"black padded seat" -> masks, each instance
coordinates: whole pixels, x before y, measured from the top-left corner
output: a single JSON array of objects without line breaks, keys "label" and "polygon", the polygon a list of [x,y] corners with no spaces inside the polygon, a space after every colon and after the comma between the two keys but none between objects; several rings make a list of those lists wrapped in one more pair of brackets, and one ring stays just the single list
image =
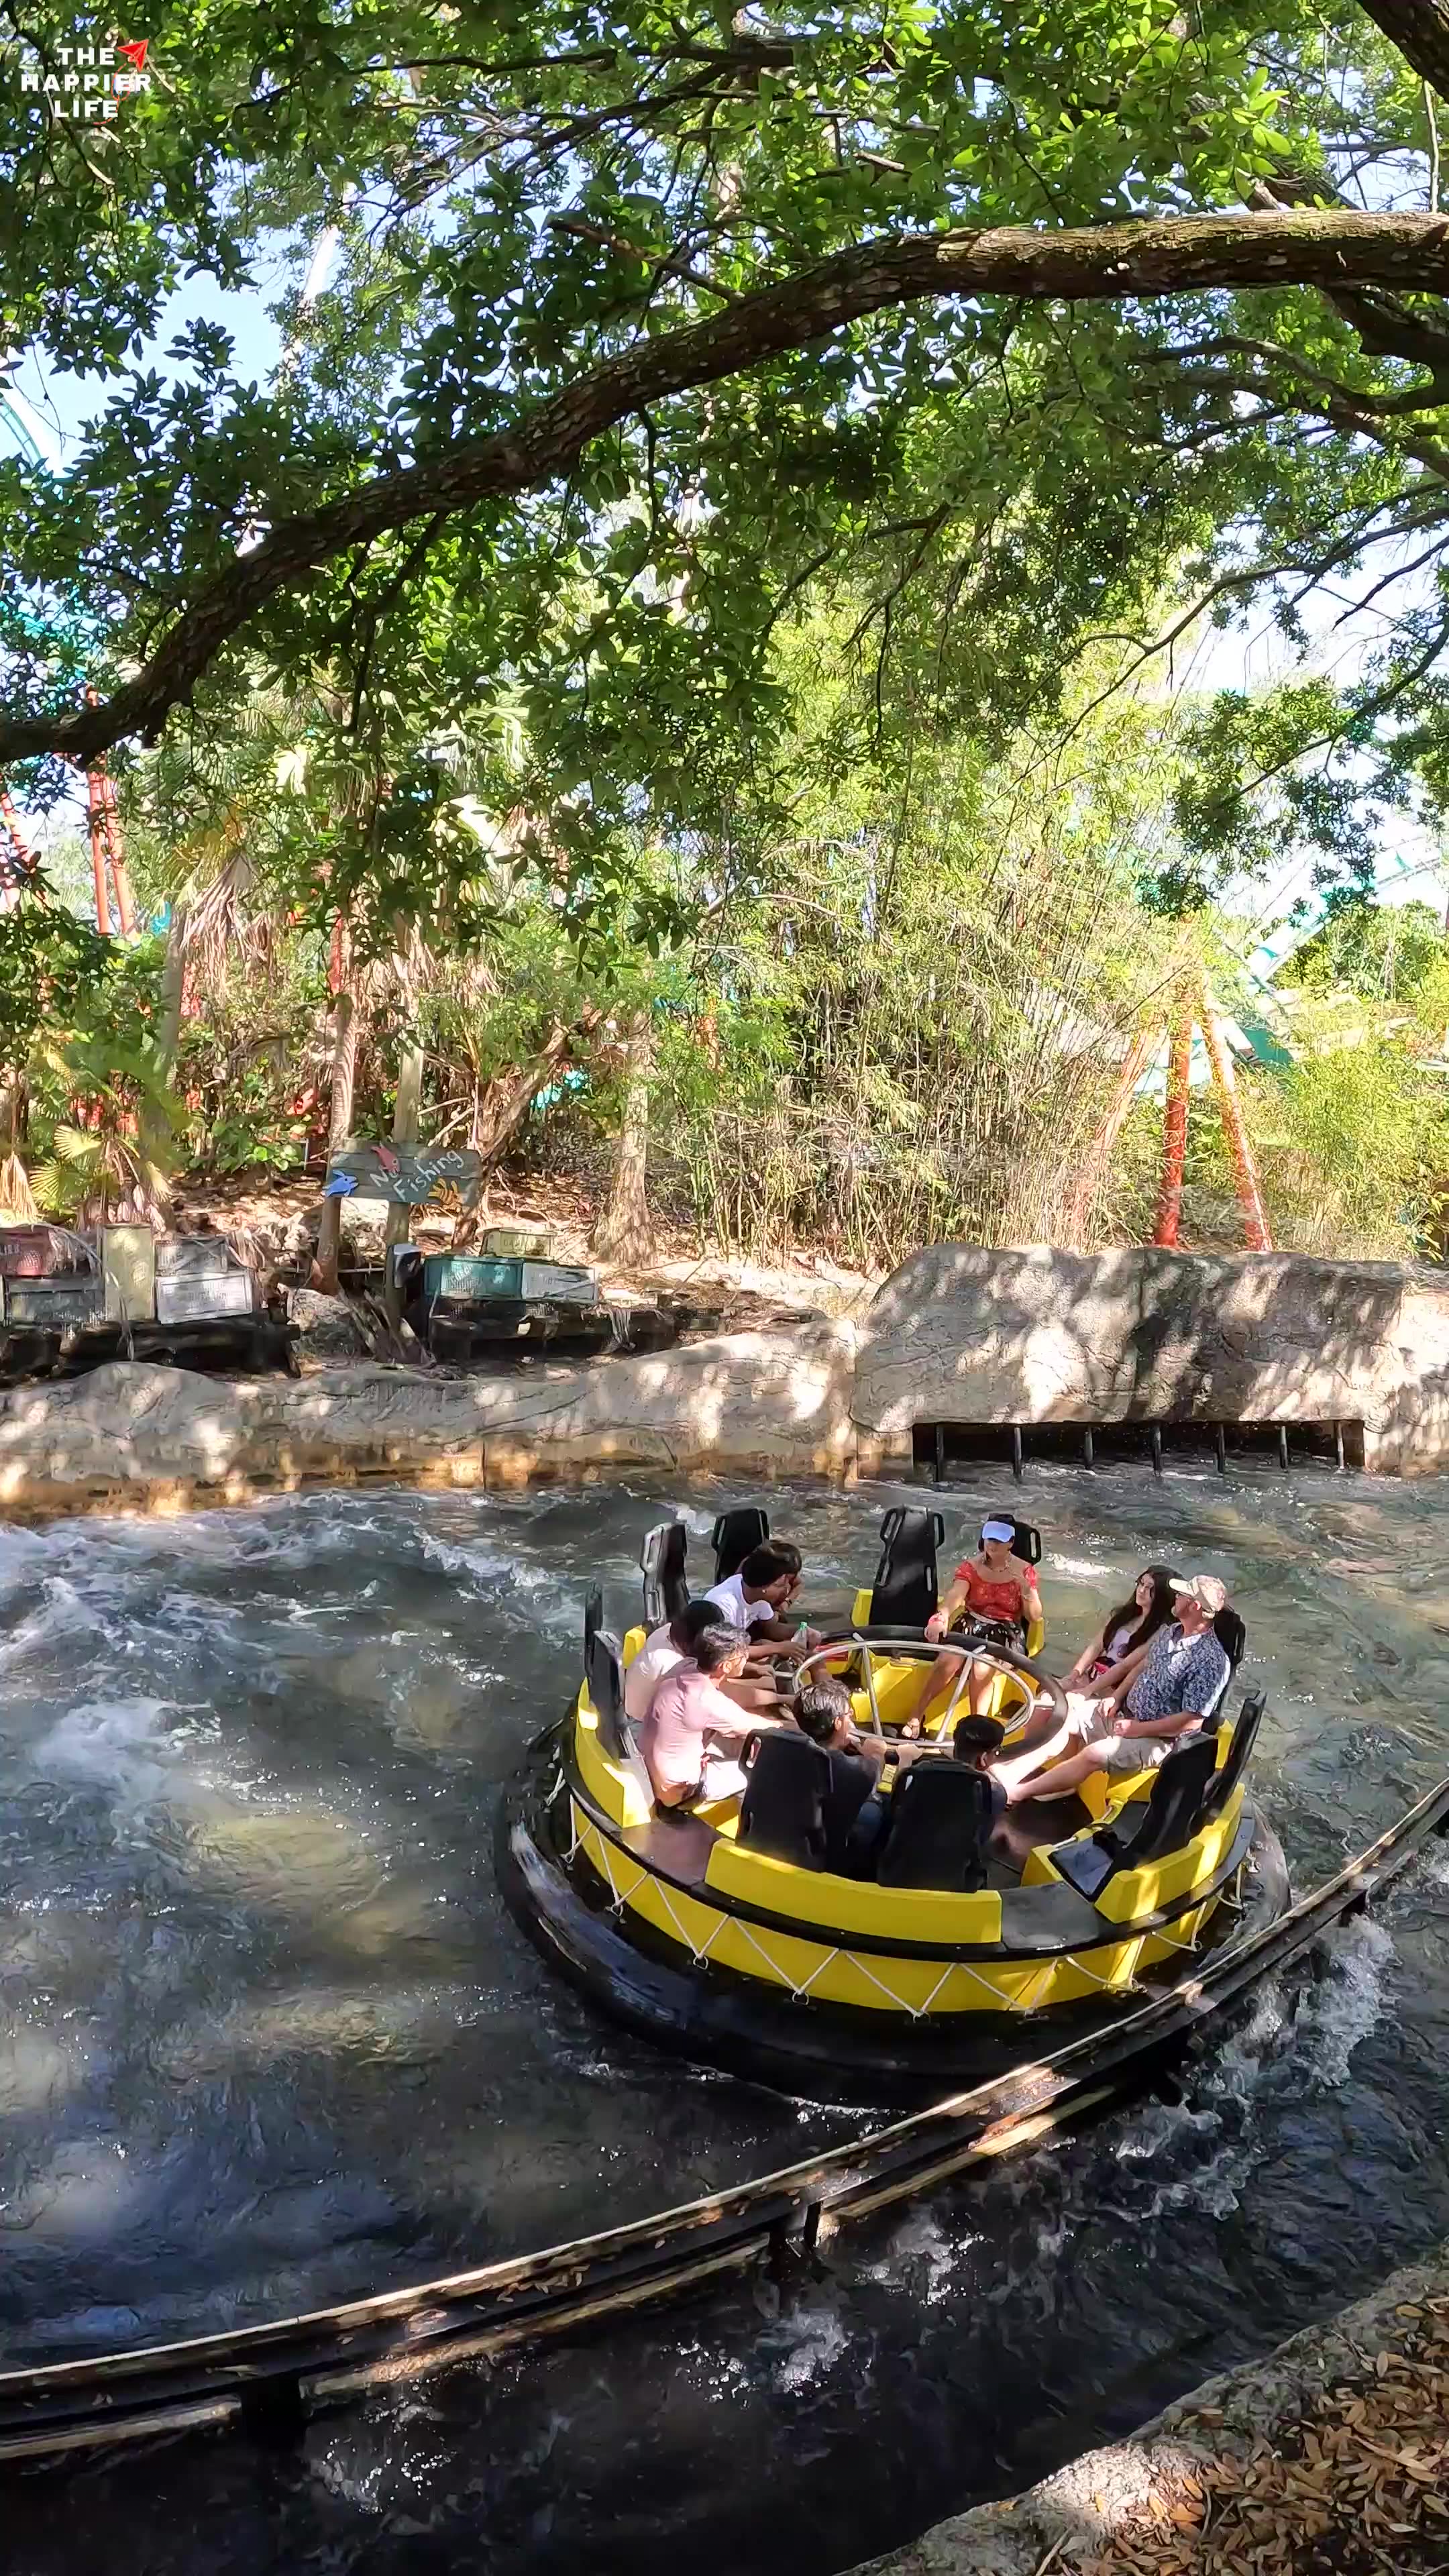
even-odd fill
[{"label": "black padded seat", "polygon": [[1030,1957],[1053,1954],[1063,1949],[1098,1946],[1122,1937],[1119,1927],[1106,1923],[1089,1900],[1070,1886],[1049,1885],[1003,1891],[1001,1943],[1006,1952]]},{"label": "black padded seat", "polygon": [[714,1583],[718,1584],[737,1572],[745,1557],[768,1540],[770,1533],[769,1517],[759,1505],[734,1507],[717,1517],[713,1527],[711,1542],[715,1553]]},{"label": "black padded seat", "polygon": [[598,1724],[598,1739],[606,1754],[616,1762],[630,1762],[636,1755],[624,1710],[622,1650],[618,1639],[601,1627],[586,1625],[585,1676]]},{"label": "black padded seat", "polygon": [[1116,1823],[1081,1841],[1068,1842],[1054,1849],[1050,1857],[1061,1876],[1083,1896],[1095,1899],[1115,1873],[1124,1866],[1138,1867],[1186,1845],[1200,1824],[1216,1765],[1217,1733],[1198,1731],[1176,1744],[1154,1775],[1152,1792],[1128,1835]]},{"label": "black padded seat", "polygon": [[827,1847],[825,1808],[832,1783],[829,1754],[802,1734],[783,1732],[748,1737],[741,1760],[748,1776],[740,1811],[737,1837],[738,1845],[809,1870],[824,1869]]},{"label": "black padded seat", "polygon": [[1216,1613],[1212,1623],[1214,1632],[1228,1657],[1231,1674],[1236,1672],[1242,1660],[1246,1644],[1246,1632],[1245,1623],[1240,1614],[1229,1605]]},{"label": "black padded seat", "polygon": [[990,1784],[982,1774],[950,1759],[928,1759],[915,1763],[893,1789],[890,1822],[876,1874],[879,1885],[974,1893],[986,1884],[986,1854],[993,1818]]},{"label": "black padded seat", "polygon": [[681,1616],[690,1599],[686,1568],[689,1529],[681,1519],[653,1526],[642,1543],[639,1563],[644,1579],[643,1589],[645,1622],[650,1631]]},{"label": "black padded seat", "polygon": [[887,1512],[881,1523],[882,1548],[873,1587],[869,1617],[871,1633],[918,1636],[938,1604],[937,1551],[946,1533],[943,1517],[934,1511],[903,1507]]},{"label": "black padded seat", "polygon": [[1254,1745],[1266,1707],[1265,1694],[1257,1692],[1245,1695],[1232,1735],[1226,1760],[1209,1783],[1203,1804],[1205,1815],[1216,1814],[1225,1806],[1242,1775]]}]

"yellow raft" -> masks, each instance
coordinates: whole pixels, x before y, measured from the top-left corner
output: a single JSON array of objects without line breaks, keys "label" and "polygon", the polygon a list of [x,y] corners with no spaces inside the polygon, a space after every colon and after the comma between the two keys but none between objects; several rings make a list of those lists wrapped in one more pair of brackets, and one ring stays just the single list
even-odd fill
[{"label": "yellow raft", "polygon": [[[691,2055],[823,2098],[907,2099],[981,2077],[1118,2018],[1125,2004],[1191,1975],[1204,1948],[1284,1910],[1290,1898],[1280,1845],[1246,1793],[1244,1775],[1263,1704],[1249,1696],[1234,1721],[1190,1740],[1154,1773],[1089,1780],[1083,1797],[1013,1810],[1034,1838],[994,1833],[985,1883],[971,1888],[869,1883],[780,1857],[741,1838],[738,1796],[662,1820],[623,1714],[622,1674],[646,1635],[633,1628],[618,1649],[593,1613],[586,1637],[586,1675],[564,1720],[542,1737],[505,1813],[501,1846],[508,1901],[547,1957],[615,2015]],[[809,1661],[845,1675],[859,1727],[891,1736],[917,1691],[922,1659],[949,1652],[861,1617]],[[1025,1727],[1042,1692],[1061,1698],[1033,1659],[989,1637],[975,1651],[994,1668],[992,1699],[1009,1737]],[[959,1679],[926,1722],[949,1739],[961,1700]],[[954,1772],[948,1760],[915,1771]]]}]

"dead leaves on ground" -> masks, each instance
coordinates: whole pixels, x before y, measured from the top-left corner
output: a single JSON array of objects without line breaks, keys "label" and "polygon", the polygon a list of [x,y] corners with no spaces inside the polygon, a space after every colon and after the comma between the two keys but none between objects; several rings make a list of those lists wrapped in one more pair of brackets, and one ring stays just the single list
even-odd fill
[{"label": "dead leaves on ground", "polygon": [[1073,2576],[1449,2576],[1449,2297],[1395,2311],[1399,2340],[1367,2364],[1364,2376],[1322,2394],[1309,2418],[1282,2430],[1276,2443],[1259,2438],[1246,2456],[1225,2452],[1159,2480],[1145,2503],[1119,2525],[1098,2554],[1062,2562]]}]

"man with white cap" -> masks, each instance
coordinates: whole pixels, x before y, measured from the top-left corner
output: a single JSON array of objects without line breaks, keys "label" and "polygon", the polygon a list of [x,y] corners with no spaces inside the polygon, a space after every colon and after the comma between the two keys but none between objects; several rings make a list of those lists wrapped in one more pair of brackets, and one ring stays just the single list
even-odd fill
[{"label": "man with white cap", "polygon": [[[1055,1735],[1014,1760],[992,1766],[1012,1805],[1033,1798],[1070,1795],[1093,1770],[1124,1775],[1158,1767],[1178,1740],[1197,1729],[1220,1703],[1230,1676],[1229,1660],[1212,1624],[1227,1602],[1226,1586],[1213,1575],[1197,1575],[1174,1582],[1173,1620],[1154,1637],[1141,1670],[1120,1701],[1068,1693],[1068,1721]],[[1063,1762],[1053,1759],[1074,1741],[1082,1748]]]}]

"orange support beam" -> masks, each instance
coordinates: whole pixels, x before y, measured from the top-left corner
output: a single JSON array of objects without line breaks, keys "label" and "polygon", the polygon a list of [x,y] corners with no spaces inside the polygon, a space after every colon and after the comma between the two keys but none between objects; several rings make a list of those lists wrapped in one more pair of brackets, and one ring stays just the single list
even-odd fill
[{"label": "orange support beam", "polygon": [[1238,1201],[1242,1212],[1247,1248],[1257,1251],[1271,1252],[1273,1244],[1255,1161],[1242,1117],[1231,1054],[1213,998],[1204,985],[1202,996],[1202,1025],[1218,1095],[1219,1110],[1235,1164]]},{"label": "orange support beam", "polygon": [[1161,1186],[1152,1242],[1159,1248],[1178,1248],[1186,1148],[1193,1014],[1190,996],[1185,985],[1178,995],[1173,1018],[1164,1120],[1164,1148]]}]

